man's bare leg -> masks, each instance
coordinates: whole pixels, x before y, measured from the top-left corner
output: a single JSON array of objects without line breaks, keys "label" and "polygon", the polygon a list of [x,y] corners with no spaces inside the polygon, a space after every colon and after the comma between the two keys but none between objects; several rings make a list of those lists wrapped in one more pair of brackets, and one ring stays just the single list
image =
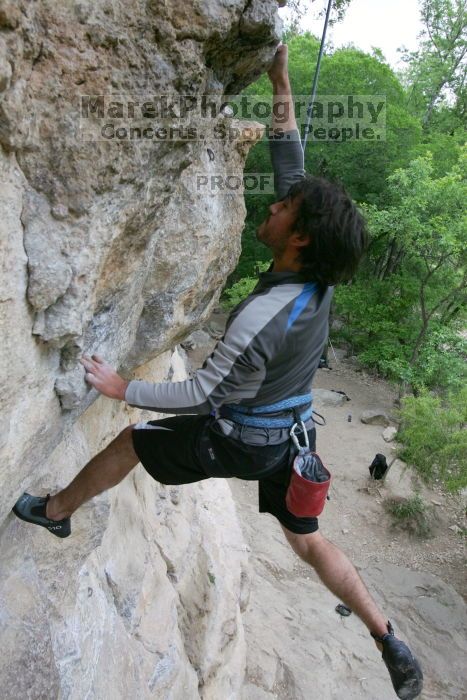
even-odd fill
[{"label": "man's bare leg", "polygon": [[124,479],[128,474],[138,463],[139,459],[133,447],[132,436],[133,426],[129,426],[122,431],[104,450],[99,453],[84,467],[67,487],[58,493],[50,497],[46,507],[46,516],[53,520],[60,520],[70,517],[85,501],[114,486]]},{"label": "man's bare leg", "polygon": [[380,611],[351,562],[341,550],[323,537],[319,532],[300,535],[294,533],[282,526],[287,539],[294,550],[301,558],[313,567],[326,587],[360,617],[370,632],[379,638],[375,642],[382,654],[382,658],[389,672],[392,684],[397,695],[402,700],[412,700],[420,695],[423,687],[423,674],[419,663],[405,643],[395,637],[392,627]]},{"label": "man's bare leg", "polygon": [[[370,631],[380,636],[387,634],[387,620],[380,611],[353,565],[344,553],[337,547],[326,539],[318,532],[300,535],[292,532],[282,526],[287,539],[294,550],[302,559],[313,567],[324,584],[336,597],[347,605],[364,623]],[[377,643],[381,650],[381,644]]]}]

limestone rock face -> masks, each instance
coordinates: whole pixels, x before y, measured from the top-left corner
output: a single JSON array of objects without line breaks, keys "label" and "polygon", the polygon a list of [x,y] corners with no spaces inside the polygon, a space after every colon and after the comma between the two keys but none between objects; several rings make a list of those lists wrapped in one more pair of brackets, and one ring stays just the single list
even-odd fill
[{"label": "limestone rock face", "polygon": [[[84,505],[72,518],[72,535],[61,541],[41,528],[24,523],[13,516],[4,521],[1,533],[0,602],[1,619],[0,638],[4,650],[0,662],[2,697],[61,698],[80,700],[85,697],[103,700],[110,698],[206,698],[211,699],[239,697],[244,674],[245,646],[241,614],[247,583],[247,555],[227,481],[211,480],[182,487],[160,486],[139,465],[121,484]],[[141,417],[140,412],[101,398],[79,418],[64,440],[29,478],[28,489],[38,494],[65,486],[79,468],[121,428]],[[158,382],[172,374],[175,380],[184,378],[183,366],[178,354],[167,353],[140,370],[140,375]]]},{"label": "limestone rock face", "polygon": [[[186,117],[182,128],[198,128],[194,140],[104,140],[99,130],[105,120],[80,118],[81,96],[119,97],[121,105],[144,100],[208,95],[213,99],[240,89],[266,68],[279,38],[276,0],[174,3],[101,1],[13,3],[0,0],[0,180],[0,235],[2,243],[1,316],[2,339],[1,360],[3,428],[1,439],[9,469],[2,458],[0,472],[8,483],[0,502],[3,516],[32,468],[59,443],[68,428],[96,397],[85,383],[78,359],[83,352],[98,352],[119,369],[127,372],[174,346],[209,316],[226,278],[237,262],[245,210],[242,193],[228,194],[196,187],[198,175],[241,175],[249,147],[262,135],[259,124],[237,121],[208,110],[203,120],[195,110]],[[91,142],[82,136],[92,121]]]},{"label": "limestone rock face", "polygon": [[[229,118],[219,107],[224,95],[236,93],[267,68],[280,37],[276,0],[122,1],[0,0],[0,324],[1,330],[0,539],[2,622],[0,637],[9,651],[1,663],[0,677],[7,696],[59,697],[236,697],[235,684],[242,674],[242,631],[238,620],[241,566],[231,554],[225,592],[221,559],[239,534],[234,524],[224,525],[233,511],[225,486],[197,486],[177,497],[141,473],[83,510],[74,523],[73,539],[62,543],[13,519],[9,510],[22,491],[52,490],[65,485],[86,460],[137,415],[89,391],[78,359],[82,353],[98,352],[126,375],[143,366],[141,377],[165,379],[173,375],[172,348],[207,319],[238,256],[245,211],[242,193],[227,194],[210,187],[211,176],[241,175],[248,149],[263,133],[259,124]],[[170,98],[157,138],[141,136],[143,127],[157,124],[137,106],[147,102],[161,108],[163,95]],[[215,103],[202,117],[196,109],[179,110],[205,94]],[[125,115],[109,117],[108,103],[124,105]],[[100,673],[105,665],[119,670],[115,677]],[[108,121],[114,130],[111,137],[101,131]],[[100,112],[99,96],[104,96],[104,117]],[[175,509],[186,522],[178,527]]]},{"label": "limestone rock face", "polygon": [[[180,129],[197,128],[204,138],[153,141],[104,138],[100,129],[109,114],[96,125],[84,103],[87,96],[106,96],[122,105],[126,115],[130,106],[152,99],[158,107],[165,95],[171,104],[178,97],[218,96],[239,89],[264,69],[279,38],[274,2],[257,1],[243,10],[243,2],[165,3],[87,3],[44,3],[20,2],[20,8],[3,3],[4,31],[0,46],[0,84],[3,88],[0,122],[3,180],[20,195],[18,224],[27,261],[27,297],[33,318],[32,333],[53,348],[60,370],[56,378],[56,390],[66,410],[78,407],[86,395],[74,372],[78,354],[97,347],[115,363],[133,366],[166,349],[209,313],[222,284],[239,254],[238,231],[244,216],[243,198],[195,191],[198,174],[240,173],[248,146],[262,133],[258,128],[243,134],[238,123],[219,114],[200,120],[197,112],[189,113]],[[227,128],[227,138],[218,138],[219,127]],[[169,109],[170,128],[178,122]],[[88,135],[91,122],[97,127]]]}]

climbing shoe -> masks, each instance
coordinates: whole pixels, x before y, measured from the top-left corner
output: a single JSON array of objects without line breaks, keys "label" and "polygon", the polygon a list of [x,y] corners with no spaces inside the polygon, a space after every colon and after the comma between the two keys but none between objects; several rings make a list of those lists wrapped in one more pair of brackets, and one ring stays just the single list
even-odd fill
[{"label": "climbing shoe", "polygon": [[391,623],[388,620],[388,633],[381,637],[371,633],[372,637],[383,645],[382,657],[388,669],[394,689],[398,697],[402,700],[411,700],[419,696],[422,690],[423,684],[423,674],[419,663],[406,644],[395,637]]},{"label": "climbing shoe", "polygon": [[58,537],[63,538],[68,537],[71,533],[71,521],[69,517],[58,521],[53,520],[46,517],[46,505],[50,497],[50,493],[45,497],[40,497],[32,496],[25,492],[17,501],[12,510],[15,515],[24,521],[44,527],[50,532]]}]

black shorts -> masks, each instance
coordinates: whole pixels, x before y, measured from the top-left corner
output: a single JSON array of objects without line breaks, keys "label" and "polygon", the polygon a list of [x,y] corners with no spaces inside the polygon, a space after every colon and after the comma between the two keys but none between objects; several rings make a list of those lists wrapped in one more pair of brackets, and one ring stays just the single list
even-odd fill
[{"label": "black shorts", "polygon": [[[289,530],[298,534],[312,533],[318,529],[318,519],[311,517],[296,517],[287,510],[285,497],[290,479],[294,450],[290,440],[279,444],[249,445],[224,435],[217,426],[216,419],[210,416],[187,415],[174,417],[137,424],[132,431],[134,448],[144,468],[154,479],[163,484],[177,485],[194,482],[210,478],[236,478],[258,481],[259,512],[270,512]],[[315,450],[316,432],[314,427],[308,431],[310,449]]]}]

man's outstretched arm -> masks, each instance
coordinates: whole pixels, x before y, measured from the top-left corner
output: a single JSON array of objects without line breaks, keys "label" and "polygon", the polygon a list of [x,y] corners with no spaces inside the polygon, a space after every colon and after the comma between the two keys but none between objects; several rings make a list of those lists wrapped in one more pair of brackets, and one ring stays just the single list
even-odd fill
[{"label": "man's outstretched arm", "polygon": [[288,73],[288,46],[281,44],[278,48],[271,67],[268,72],[273,88],[273,114],[271,123],[272,135],[269,142],[271,159],[274,172],[276,193],[279,200],[285,197],[291,185],[305,175],[304,166],[304,156],[296,121],[291,89]]},{"label": "man's outstretched arm", "polygon": [[294,106],[288,72],[288,46],[284,44],[280,44],[276,51],[273,62],[268,72],[268,76],[272,84],[273,90],[273,114],[271,125],[272,129],[278,133],[297,129]]},{"label": "man's outstretched arm", "polygon": [[272,326],[268,321],[274,318],[298,296],[301,290],[292,286],[287,291],[283,290],[279,293],[272,292],[254,299],[238,313],[209,357],[192,378],[178,382],[168,382],[128,381],[119,376],[117,372],[98,355],[85,356],[80,360],[86,370],[85,380],[108,398],[126,401],[129,405],[172,414],[207,414],[229,400],[255,397],[264,378],[266,365],[283,341],[282,333],[271,333]]}]

